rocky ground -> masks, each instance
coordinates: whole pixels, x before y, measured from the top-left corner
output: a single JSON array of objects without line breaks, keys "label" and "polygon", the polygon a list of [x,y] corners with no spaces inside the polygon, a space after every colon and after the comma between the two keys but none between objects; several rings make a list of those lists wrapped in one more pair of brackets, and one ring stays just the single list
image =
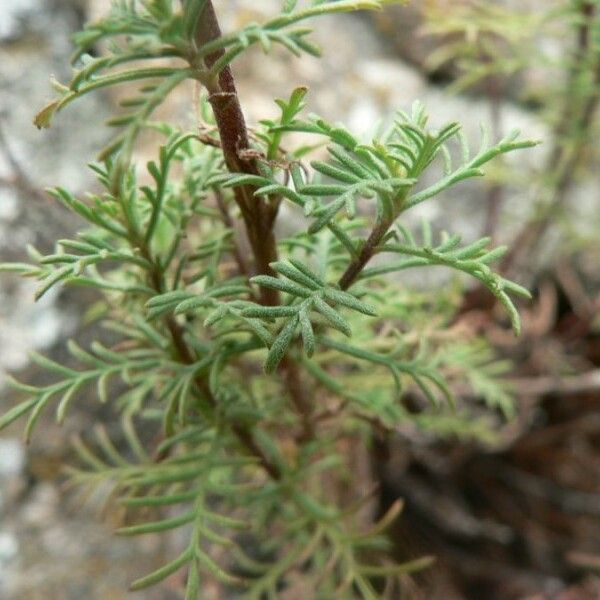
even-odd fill
[{"label": "rocky ground", "polygon": [[[27,243],[47,250],[55,239],[71,232],[77,224],[41,192],[47,185],[63,185],[76,192],[94,185],[85,166],[107,137],[99,123],[111,112],[112,98],[98,94],[70,108],[50,131],[38,132],[32,125],[32,117],[50,96],[49,76],[68,79],[69,34],[81,26],[83,20],[103,9],[106,3],[99,0],[4,0],[0,4],[0,260],[23,260]],[[79,408],[64,431],[45,421],[30,447],[23,446],[18,426],[0,435],[0,598],[8,600],[61,599],[123,599],[128,582],[160,561],[161,554],[169,550],[150,538],[136,542],[113,538],[110,525],[97,518],[92,509],[69,503],[59,483],[58,466],[68,454],[66,440],[73,431],[89,429],[94,412]],[[468,117],[468,134],[475,144],[478,134],[477,122],[491,119],[487,101],[476,96],[450,96],[430,82],[407,47],[381,31],[396,31],[403,16],[395,11],[375,22],[363,16],[321,21],[315,33],[325,50],[323,62],[308,58],[298,60],[280,54],[264,59],[256,48],[236,65],[239,89],[250,123],[274,113],[273,97],[287,96],[296,84],[310,87],[309,109],[331,119],[343,121],[353,130],[368,137],[378,121],[391,119],[396,108],[408,109],[416,97],[424,101],[435,125]],[[0,280],[0,412],[6,409],[12,398],[1,382],[6,371],[18,371],[35,378],[36,373],[28,366],[27,353],[32,350],[61,352],[59,341],[81,331],[82,297],[69,293],[53,293],[37,304],[32,301],[34,285],[5,275]],[[479,184],[461,187],[460,196],[445,199],[452,209],[436,204],[423,207],[423,215],[452,230],[471,238],[481,233],[486,214],[480,198],[487,190]],[[527,213],[528,183],[517,182],[508,188],[507,208],[498,237],[508,238]],[[277,9],[279,1],[231,0],[231,10],[224,11],[224,29],[234,26],[237,20],[254,20]],[[548,132],[541,119],[516,104],[503,105],[503,123],[522,129],[526,137],[544,139]],[[590,228],[598,201],[589,192],[595,184],[582,181],[574,194],[580,229]],[[547,151],[542,148],[510,159],[527,171],[538,169]],[[189,94],[175,97],[171,108],[184,123],[194,124]],[[143,596],[151,600],[176,599],[177,580]]]},{"label": "rocky ground", "polygon": [[[59,119],[54,128],[40,133],[33,125],[33,115],[53,95],[48,81],[51,74],[62,80],[69,77],[70,34],[81,26],[85,3],[59,0],[7,0],[0,3],[0,261],[24,260],[28,243],[48,252],[55,240],[72,232],[77,222],[43,193],[45,186],[62,185],[79,192],[94,184],[85,166],[107,137],[100,123],[110,112],[110,99],[99,95],[85,100],[73,108],[68,119]],[[110,527],[89,510],[66,504],[57,473],[67,447],[69,431],[60,430],[46,421],[28,449],[24,445],[19,427],[4,432],[0,438],[0,597],[4,600],[66,599],[76,598],[123,599],[130,579],[160,561],[161,550],[152,539],[137,545],[111,537]],[[51,351],[59,341],[78,331],[82,309],[80,297],[58,293],[50,294],[37,304],[32,301],[35,283],[3,275],[0,285],[0,410],[4,412],[13,400],[2,381],[7,371],[19,372],[22,377],[35,377],[35,372],[28,370],[28,351]],[[146,597],[164,600],[177,597],[166,588]],[[77,427],[85,429],[91,422],[83,411],[76,416]]]}]

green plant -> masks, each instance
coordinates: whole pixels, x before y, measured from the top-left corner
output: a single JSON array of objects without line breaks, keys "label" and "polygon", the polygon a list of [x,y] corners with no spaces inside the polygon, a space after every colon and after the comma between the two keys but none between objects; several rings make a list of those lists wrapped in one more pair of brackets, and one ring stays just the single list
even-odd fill
[{"label": "green plant", "polygon": [[[197,598],[207,577],[242,589],[247,598],[274,598],[300,575],[307,598],[390,597],[405,574],[430,564],[429,558],[397,563],[384,531],[401,510],[400,501],[372,524],[361,515],[371,495],[361,492],[345,449],[408,424],[430,435],[490,438],[489,421],[498,409],[509,416],[513,406],[500,377],[506,366],[496,360],[482,339],[453,340],[447,328],[460,302],[460,289],[453,285],[433,295],[406,290],[392,275],[409,268],[443,266],[476,278],[505,306],[515,333],[519,333],[519,318],[512,297],[529,295],[525,289],[495,273],[490,266],[507,248],[490,248],[488,237],[465,245],[457,235],[434,235],[426,222],[417,236],[402,223],[405,212],[467,179],[483,175],[482,168],[496,156],[534,145],[513,135],[491,144],[484,133],[480,149],[472,153],[456,122],[436,131],[428,129],[425,109],[416,102],[410,115],[400,111],[390,129],[370,142],[360,140],[342,126],[303,113],[307,89],[297,87],[287,100],[277,100],[281,115],[247,130],[229,64],[250,45],[282,45],[296,54],[318,54],[302,22],[318,15],[381,7],[385,0],[284,2],[281,15],[222,36],[211,0],[115,1],[108,15],[76,36],[76,73],[68,86],[55,84],[60,96],[38,115],[36,125],[44,128],[65,105],[94,90],[123,83],[143,82],[137,95],[121,103],[125,111],[109,123],[119,131],[92,166],[102,190],[81,199],[60,188],[50,194],[87,223],[75,239],[58,240],[55,254],[43,256],[32,250],[33,264],[6,264],[0,268],[40,280],[38,298],[58,283],[96,288],[104,304],[99,319],[115,334],[114,346],[93,343],[88,350],[70,342],[69,350],[79,369],[36,355],[31,358],[56,378],[40,388],[12,381],[27,398],[0,418],[0,428],[28,414],[27,437],[45,410],[55,405],[58,420],[63,421],[71,404],[90,389],[122,414],[125,443],[118,446],[98,427],[95,441],[75,443],[84,467],[70,470],[73,481],[87,486],[110,482],[111,496],[139,517],[137,523],[120,529],[123,536],[186,529],[190,542],[170,563],[133,583],[133,590],[156,584],[178,570],[187,568],[186,599]],[[200,105],[204,133],[184,132],[151,120],[153,112],[179,84],[192,79],[207,92]],[[165,138],[156,158],[140,173],[131,158],[140,133],[151,129]],[[286,239],[275,239],[274,227],[282,201],[304,214],[306,226]],[[326,144],[328,156],[306,164],[307,147],[294,147],[293,132],[303,132]],[[488,407],[488,411],[452,393],[456,382],[469,385]],[[435,184],[419,185],[424,171],[442,169]],[[107,47],[101,58],[85,54],[98,43]],[[162,432],[154,446],[141,432]]]},{"label": "green plant", "polygon": [[[484,82],[490,100],[495,131],[500,131],[501,105],[511,78],[521,77],[517,99],[538,105],[538,112],[549,124],[551,131],[549,148],[544,167],[526,179],[535,181],[535,197],[528,220],[522,225],[501,265],[501,273],[514,275],[520,269],[524,269],[540,246],[550,224],[569,220],[570,215],[565,206],[577,179],[590,162],[589,157],[594,151],[592,141],[597,132],[596,112],[600,99],[600,10],[595,0],[562,0],[544,7],[501,7],[479,0],[470,0],[455,7],[449,16],[445,0],[429,0],[424,9],[425,33],[438,39],[439,44],[429,57],[429,68],[435,70],[448,63],[456,65],[457,77],[452,86],[456,90]],[[492,234],[498,219],[500,189],[491,189],[487,234]],[[527,72],[532,68],[539,70],[534,85],[528,84]],[[567,243],[573,245],[579,234],[570,229]]]}]

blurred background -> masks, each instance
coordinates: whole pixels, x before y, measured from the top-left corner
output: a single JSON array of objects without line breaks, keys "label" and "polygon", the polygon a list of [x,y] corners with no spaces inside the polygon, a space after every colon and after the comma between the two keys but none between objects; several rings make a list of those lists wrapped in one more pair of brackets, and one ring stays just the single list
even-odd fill
[{"label": "blurred background", "polygon": [[[420,438],[402,431],[375,468],[383,490],[382,503],[401,495],[407,507],[393,535],[412,555],[436,554],[438,565],[418,578],[408,597],[451,599],[525,598],[600,599],[600,190],[598,138],[600,131],[600,7],[596,0],[416,0],[380,13],[336,17],[316,22],[315,36],[323,49],[323,59],[295,59],[281,52],[264,59],[256,48],[233,65],[249,124],[277,113],[272,98],[285,97],[299,84],[310,87],[309,109],[366,137],[418,99],[425,104],[435,126],[455,120],[462,122],[474,146],[480,137],[479,124],[486,124],[497,139],[516,127],[542,145],[495,163],[485,181],[458,185],[440,201],[424,206],[420,215],[471,240],[484,234],[513,248],[502,266],[504,273],[534,291],[534,301],[523,305],[524,333],[518,341],[497,324],[496,309],[481,289],[470,288],[460,312],[460,325],[485,334],[500,355],[514,361],[510,378],[518,408],[518,418],[502,426],[492,446]],[[49,79],[69,80],[70,34],[105,9],[108,0],[0,0],[0,262],[25,260],[27,244],[48,252],[54,241],[75,232],[78,222],[45,194],[44,187],[62,185],[79,194],[95,185],[86,166],[108,137],[103,124],[118,98],[97,93],[76,104],[49,130],[37,131],[32,117],[52,95]],[[113,537],[111,515],[97,515],[92,504],[73,499],[61,482],[60,468],[70,457],[69,438],[105,418],[104,409],[78,404],[63,429],[46,419],[29,447],[24,446],[18,425],[0,434],[0,600],[125,598],[127,584],[171,552],[162,539],[123,540]],[[34,283],[4,275],[0,280],[0,413],[14,401],[3,380],[9,370],[32,382],[39,376],[26,357],[31,350],[48,352],[60,361],[66,337],[93,338],[95,333],[85,326],[85,311],[94,298],[90,292],[62,290],[33,303]],[[224,31],[275,13],[281,8],[278,0],[230,0],[217,3]],[[196,127],[192,88],[173,97],[164,112],[186,128]],[[413,272],[407,283],[425,288],[452,284],[442,275]],[[178,599],[178,580],[142,594],[151,600]]]}]

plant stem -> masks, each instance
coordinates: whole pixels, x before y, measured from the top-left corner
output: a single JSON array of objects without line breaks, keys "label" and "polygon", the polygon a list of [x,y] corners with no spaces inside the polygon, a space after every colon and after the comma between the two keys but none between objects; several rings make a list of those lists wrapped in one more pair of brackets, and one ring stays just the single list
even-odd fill
[{"label": "plant stem", "polygon": [[[216,79],[204,82],[210,95],[208,99],[213,109],[220,136],[224,158],[229,172],[259,175],[255,159],[250,157],[244,152],[250,149],[249,137],[230,66],[225,66]],[[277,252],[273,226],[277,211],[276,207],[255,196],[256,186],[242,185],[234,188],[235,200],[239,207],[246,226],[248,237],[255,261],[255,271],[260,274],[274,275],[269,264],[277,260]],[[208,0],[203,11],[199,17],[195,35],[197,46],[201,47],[221,36],[221,32],[212,2]],[[279,301],[278,291],[261,287],[261,300],[264,305],[277,305]],[[204,60],[207,69],[211,68],[225,52],[219,50],[206,56]]]},{"label": "plant stem", "polygon": [[300,441],[307,441],[315,438],[313,406],[305,392],[297,363],[286,354],[282,360],[282,367],[285,373],[286,381],[286,388],[301,419],[303,432]]},{"label": "plant stem", "polygon": [[[500,139],[503,137],[502,116],[502,90],[503,86],[499,75],[490,75],[486,82],[486,89],[489,102],[490,112],[490,116],[493,138]],[[496,239],[501,207],[503,200],[504,186],[499,182],[494,182],[490,188],[487,196],[487,210],[486,219],[484,227],[484,235],[492,238],[492,244]]]},{"label": "plant stem", "polygon": [[215,195],[216,203],[224,224],[227,228],[231,230],[233,234],[233,255],[237,264],[239,273],[240,274],[248,278],[250,277],[250,270],[247,263],[242,249],[237,239],[235,225],[230,215],[221,190],[215,189]]},{"label": "plant stem", "polygon": [[[250,454],[256,457],[263,468],[273,479],[277,480],[281,479],[282,475],[278,467],[270,461],[262,449],[255,441],[250,430],[246,427],[242,425],[233,423],[232,430],[237,437]],[[170,332],[175,348],[179,355],[180,360],[186,364],[193,364],[194,358],[188,345],[185,340],[183,330],[173,317],[170,316],[166,318],[166,324]],[[201,392],[207,399],[210,405],[214,408],[218,404],[204,378],[198,376],[193,380]]]},{"label": "plant stem", "polygon": [[392,224],[394,219],[382,219],[373,230],[362,248],[360,253],[357,258],[352,261],[338,282],[339,287],[343,290],[347,290],[355,281],[364,267],[374,255],[379,245]]},{"label": "plant stem", "polygon": [[[246,151],[250,149],[249,137],[231,69],[227,66],[220,71],[217,80],[205,82],[219,132],[223,154],[228,170],[235,173],[259,174],[255,159]],[[276,276],[269,264],[277,260],[277,248],[273,229],[277,213],[278,202],[268,203],[263,199],[254,195],[257,188],[250,185],[242,185],[234,188],[235,199],[243,217],[254,258],[256,273]],[[312,422],[312,407],[304,389],[296,363],[286,355],[281,364],[286,377],[286,387],[294,405],[302,420],[305,438],[313,439],[314,433]],[[195,36],[196,43],[199,48],[221,36],[221,31],[212,1],[207,0],[205,7],[198,20]],[[279,293],[275,290],[261,287],[261,304],[274,306],[280,303]],[[220,50],[206,56],[204,61],[208,70],[220,59],[224,52]]]},{"label": "plant stem", "polygon": [[[566,83],[564,105],[559,121],[555,128],[553,147],[544,170],[551,177],[546,193],[547,201],[540,214],[525,225],[518,234],[501,266],[502,273],[509,276],[520,267],[525,258],[529,258],[540,242],[546,230],[564,203],[574,180],[574,175],[584,153],[593,129],[591,125],[600,100],[600,54],[591,42],[592,28],[598,24],[598,17],[592,1],[582,0],[579,7],[582,20],[577,29],[578,48],[574,61],[574,66]],[[587,74],[591,75],[591,90],[580,98],[582,80]]]},{"label": "plant stem", "polygon": [[[231,429],[250,454],[256,457],[263,468],[273,479],[277,480],[281,479],[282,475],[277,465],[273,464],[253,438],[252,434],[244,425],[233,424]],[[192,364],[197,360],[185,339],[184,330],[172,315],[164,316],[164,322],[169,332],[178,360],[185,364]],[[143,240],[137,243],[141,254],[152,266],[149,272],[149,282],[158,294],[164,293],[165,289],[163,274],[160,265],[154,260],[147,244]],[[197,387],[207,400],[211,407],[216,407],[217,402],[209,386],[204,378],[197,376],[193,379]]]}]

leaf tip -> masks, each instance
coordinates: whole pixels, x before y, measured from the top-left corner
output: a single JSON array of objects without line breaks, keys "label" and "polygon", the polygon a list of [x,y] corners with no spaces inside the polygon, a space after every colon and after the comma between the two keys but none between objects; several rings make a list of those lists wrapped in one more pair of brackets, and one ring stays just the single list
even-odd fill
[{"label": "leaf tip", "polygon": [[59,101],[53,101],[36,114],[33,121],[35,126],[39,129],[45,129],[50,128],[54,116],[58,109]]}]

